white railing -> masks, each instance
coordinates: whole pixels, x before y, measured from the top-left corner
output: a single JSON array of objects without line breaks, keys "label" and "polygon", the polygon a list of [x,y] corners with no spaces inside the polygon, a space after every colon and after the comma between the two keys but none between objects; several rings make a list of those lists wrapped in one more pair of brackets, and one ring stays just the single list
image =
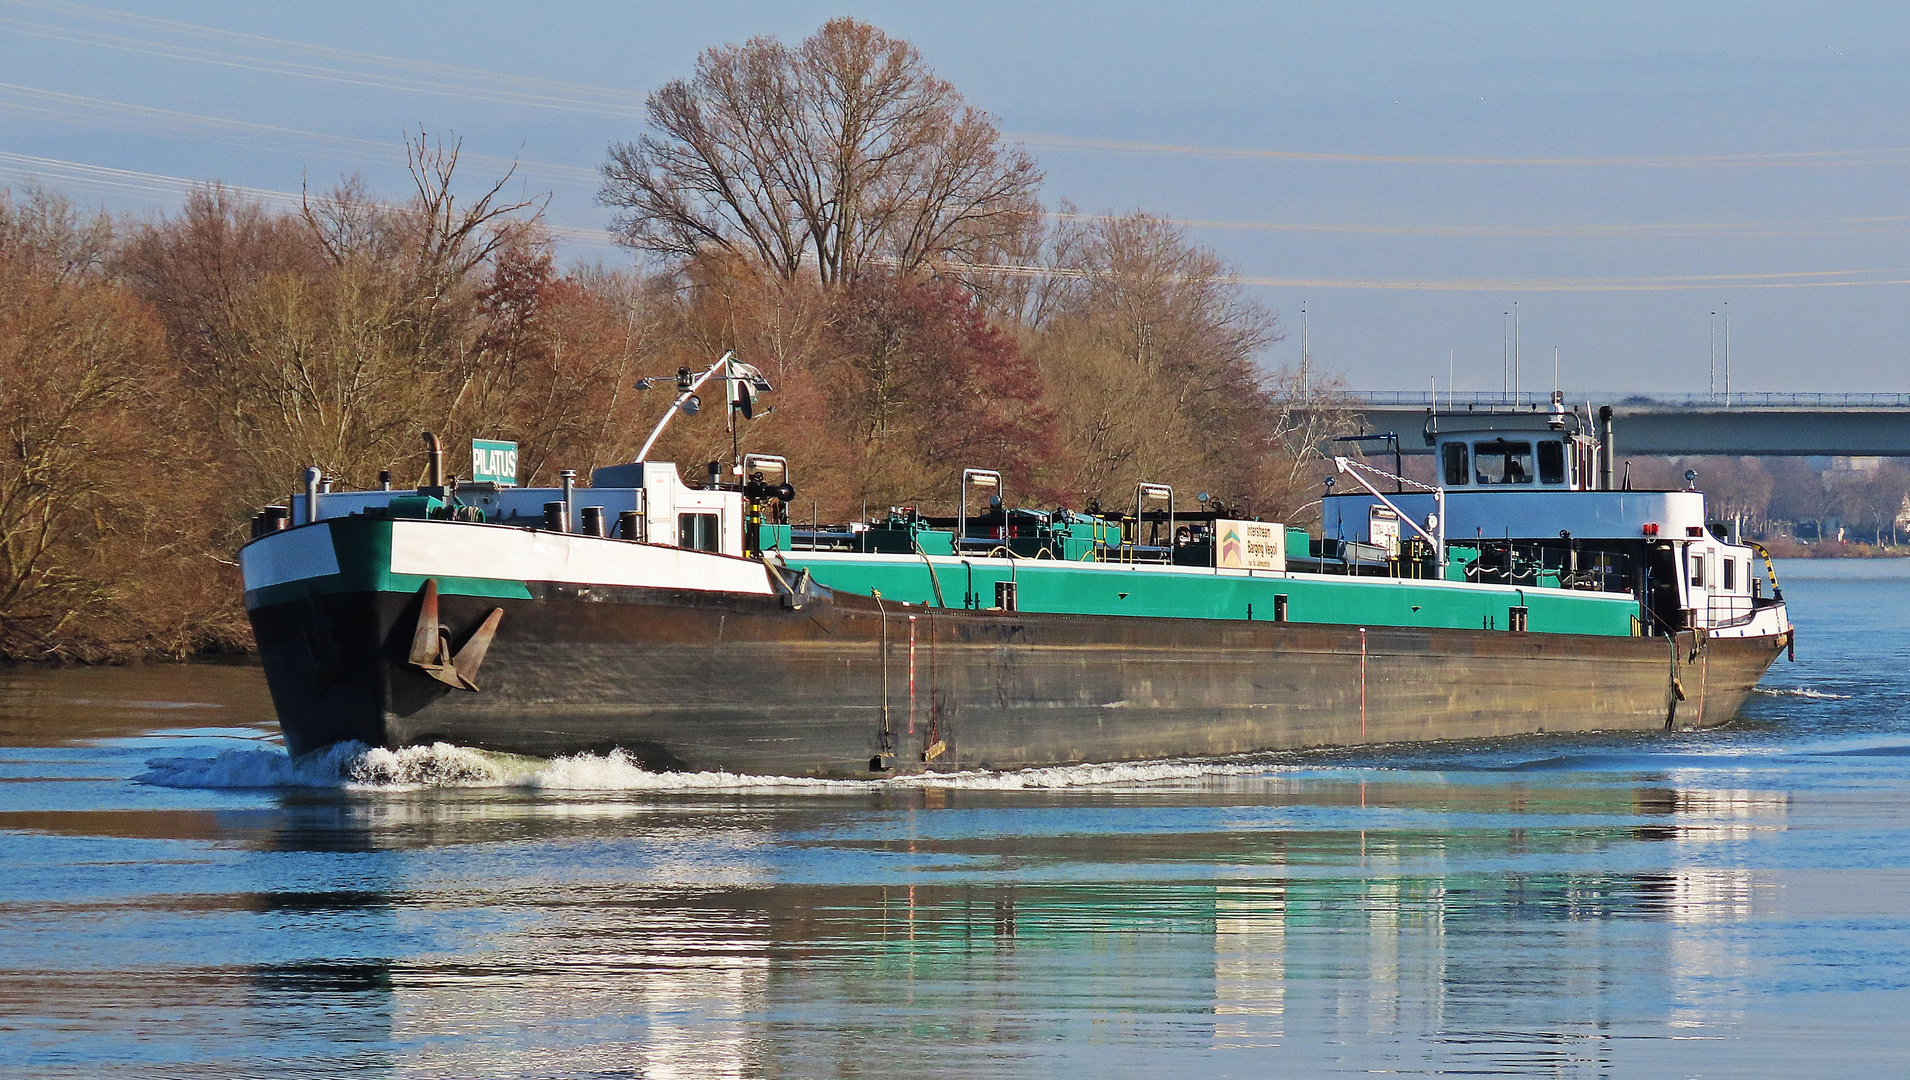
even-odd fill
[{"label": "white railing", "polygon": [[1711,595],[1708,599],[1706,618],[1706,626],[1721,626],[1735,621],[1749,618],[1754,609],[1753,599],[1749,596],[1731,595]]}]

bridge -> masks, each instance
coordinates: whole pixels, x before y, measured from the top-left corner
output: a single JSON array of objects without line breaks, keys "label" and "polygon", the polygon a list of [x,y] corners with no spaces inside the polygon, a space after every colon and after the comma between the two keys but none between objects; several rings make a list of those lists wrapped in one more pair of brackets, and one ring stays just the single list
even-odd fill
[{"label": "bridge", "polygon": [[[1684,395],[1574,392],[1566,395],[1568,406],[1613,406],[1615,455],[1846,456],[1910,457],[1910,393],[1749,393]],[[1546,412],[1550,403],[1550,392],[1516,394],[1452,394],[1425,391],[1354,391],[1343,395],[1367,432],[1398,432],[1402,454],[1429,454],[1421,434],[1429,408],[1444,412],[1507,410]]]}]

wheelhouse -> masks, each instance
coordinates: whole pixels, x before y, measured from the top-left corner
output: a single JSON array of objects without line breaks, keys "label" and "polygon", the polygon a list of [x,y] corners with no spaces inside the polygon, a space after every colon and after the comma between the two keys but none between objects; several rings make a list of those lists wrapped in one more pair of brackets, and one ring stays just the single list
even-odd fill
[{"label": "wheelhouse", "polygon": [[1586,431],[1579,413],[1558,411],[1544,416],[1529,414],[1489,414],[1474,420],[1470,415],[1442,431],[1432,426],[1442,418],[1430,419],[1428,436],[1432,441],[1441,483],[1448,490],[1595,490],[1598,482],[1598,441]]}]

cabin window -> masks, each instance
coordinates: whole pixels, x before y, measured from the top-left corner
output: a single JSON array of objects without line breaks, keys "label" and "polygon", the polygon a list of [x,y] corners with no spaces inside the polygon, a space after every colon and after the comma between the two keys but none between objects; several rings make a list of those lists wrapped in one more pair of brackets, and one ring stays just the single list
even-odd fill
[{"label": "cabin window", "polygon": [[1538,444],[1539,481],[1544,484],[1561,484],[1565,482],[1565,465],[1564,443],[1555,441],[1546,441]]},{"label": "cabin window", "polygon": [[1448,443],[1442,448],[1444,483],[1449,486],[1462,486],[1468,484],[1468,447],[1463,443]]},{"label": "cabin window", "polygon": [[1722,563],[1722,587],[1724,591],[1735,591],[1736,587],[1735,580],[1735,571],[1736,563],[1735,559],[1725,558]]},{"label": "cabin window", "polygon": [[1705,587],[1706,579],[1705,567],[1706,557],[1703,553],[1694,552],[1689,556],[1690,566],[1690,584],[1694,587]]},{"label": "cabin window", "polygon": [[720,551],[718,515],[698,513],[679,514],[679,546],[686,549],[714,552]]},{"label": "cabin window", "polygon": [[1483,485],[1518,484],[1529,484],[1533,482],[1532,461],[1532,445],[1528,442],[1511,442],[1502,439],[1474,444],[1474,462],[1476,483]]}]

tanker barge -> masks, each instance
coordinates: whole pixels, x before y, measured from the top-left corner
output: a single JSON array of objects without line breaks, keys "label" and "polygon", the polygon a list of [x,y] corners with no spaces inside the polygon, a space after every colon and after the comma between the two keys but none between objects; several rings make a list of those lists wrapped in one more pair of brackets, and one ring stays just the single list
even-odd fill
[{"label": "tanker barge", "polygon": [[[418,490],[333,492],[309,469],[305,494],[261,513],[241,555],[247,604],[287,747],[295,756],[346,740],[391,747],[442,742],[537,756],[622,750],[652,769],[833,777],[1226,755],[1262,750],[1599,730],[1711,727],[1726,722],[1793,636],[1767,559],[1707,520],[1700,491],[1612,491],[1608,432],[1555,404],[1554,411],[1429,415],[1426,430],[1443,483],[1426,487],[1338,458],[1318,537],[1205,501],[1187,509],[1165,485],[1139,484],[1132,509],[1118,514],[1010,509],[999,473],[967,469],[955,515],[938,518],[908,508],[838,527],[790,524],[791,476],[783,459],[753,454],[691,486],[672,463],[644,461],[595,470],[588,487],[528,488],[431,478]],[[737,382],[741,366],[727,357],[709,372]]]}]

